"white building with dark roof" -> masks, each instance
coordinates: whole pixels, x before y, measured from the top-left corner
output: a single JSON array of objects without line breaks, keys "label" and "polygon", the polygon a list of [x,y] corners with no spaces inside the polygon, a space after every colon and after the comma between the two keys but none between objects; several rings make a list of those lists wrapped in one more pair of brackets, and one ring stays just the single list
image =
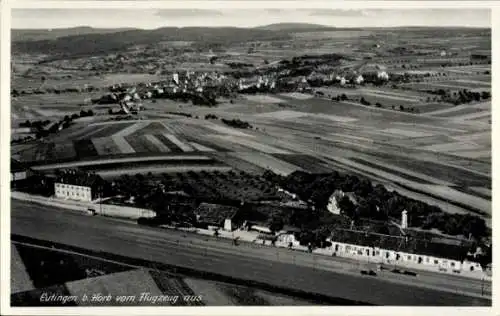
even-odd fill
[{"label": "white building with dark roof", "polygon": [[370,232],[339,229],[333,232],[331,237],[326,240],[333,244],[326,251],[328,254],[360,260],[365,260],[374,263],[403,267],[427,270],[465,276],[480,277],[484,276],[484,272],[482,266],[467,254],[467,247],[460,245],[453,245],[449,244],[445,245],[427,240],[418,239],[405,236],[396,236],[379,234]]},{"label": "white building with dark roof", "polygon": [[89,202],[97,198],[99,193],[98,192],[99,186],[102,180],[98,175],[70,170],[65,172],[57,178],[54,184],[56,198],[67,199]]}]

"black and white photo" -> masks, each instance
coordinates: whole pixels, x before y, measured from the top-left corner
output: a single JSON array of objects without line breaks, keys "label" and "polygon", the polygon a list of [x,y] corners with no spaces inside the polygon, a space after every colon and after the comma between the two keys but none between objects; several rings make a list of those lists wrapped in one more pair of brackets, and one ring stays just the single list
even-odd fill
[{"label": "black and white photo", "polygon": [[324,8],[203,6],[199,8],[100,7],[97,1],[94,8],[12,8],[10,19],[10,305],[16,307],[188,307],[239,306],[399,306],[492,307],[492,11],[486,7],[397,7],[339,7]]}]

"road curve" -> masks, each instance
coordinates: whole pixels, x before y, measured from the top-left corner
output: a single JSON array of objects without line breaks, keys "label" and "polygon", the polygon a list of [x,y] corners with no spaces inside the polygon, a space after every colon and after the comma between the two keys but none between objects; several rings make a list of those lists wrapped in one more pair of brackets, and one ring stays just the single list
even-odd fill
[{"label": "road curve", "polygon": [[185,267],[204,272],[220,274],[230,277],[255,281],[329,296],[381,305],[461,306],[491,306],[491,299],[481,298],[481,291],[489,295],[491,285],[484,286],[480,281],[426,272],[421,274],[416,278],[385,273],[376,277],[367,277],[359,275],[359,266],[347,260],[248,244],[233,246],[229,241],[175,231],[138,226],[130,222],[101,217],[92,217],[61,209],[11,199],[11,233],[18,235],[65,244],[90,250]]}]

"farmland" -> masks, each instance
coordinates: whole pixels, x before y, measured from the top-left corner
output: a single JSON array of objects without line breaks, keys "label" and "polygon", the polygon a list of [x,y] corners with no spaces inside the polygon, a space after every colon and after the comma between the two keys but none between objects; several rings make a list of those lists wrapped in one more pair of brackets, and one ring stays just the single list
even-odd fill
[{"label": "farmland", "polygon": [[[12,80],[17,93],[12,99],[12,126],[14,135],[37,134],[21,128],[25,120],[59,120],[89,108],[94,115],[75,118],[59,131],[27,141],[11,144],[11,155],[38,171],[49,173],[58,168],[76,168],[96,172],[106,178],[115,179],[128,175],[142,174],[161,182],[175,174],[183,181],[192,195],[255,200],[270,198],[275,194],[273,184],[260,178],[267,170],[284,178],[301,171],[322,175],[336,171],[367,178],[401,194],[434,205],[451,214],[474,214],[491,221],[491,66],[488,57],[478,60],[472,57],[476,48],[488,50],[491,46],[488,30],[421,30],[314,30],[309,31],[254,34],[260,40],[228,42],[220,47],[209,48],[189,39],[174,50],[166,52],[153,41],[139,54],[123,51],[124,58],[110,54],[93,58],[57,59],[40,65],[12,55],[17,69]],[[126,85],[120,92],[131,97],[122,103],[94,104],[88,100],[102,97],[112,90],[109,85]],[[209,104],[197,104],[192,94],[211,100]],[[87,63],[102,73],[98,75],[82,70]],[[183,80],[173,79],[174,69]],[[127,112],[126,103],[137,103]],[[201,82],[204,89],[191,91]],[[60,49],[65,41],[52,43]],[[31,54],[40,48],[29,45]],[[70,89],[56,94],[53,89]],[[93,86],[92,92],[81,88]]]},{"label": "farmland", "polygon": [[[294,110],[254,109],[249,104],[244,105],[248,114],[255,110],[255,116],[245,116],[257,129],[242,131],[222,125],[215,121],[192,118],[147,119],[134,122],[88,124],[82,129],[72,128],[67,131],[69,140],[60,142],[66,131],[56,134],[58,147],[47,138],[43,144],[22,150],[18,153],[25,160],[39,164],[62,159],[82,160],[111,157],[115,155],[129,155],[137,157],[150,155],[211,154],[220,165],[256,173],[269,169],[278,174],[286,175],[298,170],[306,170],[312,172],[325,172],[335,169],[326,163],[313,160],[315,156],[338,161],[338,157],[357,157],[361,154],[366,161],[379,161],[368,174],[383,175],[387,182],[400,182],[405,178],[410,186],[412,182],[427,183],[432,176],[433,183],[443,182],[450,186],[489,186],[487,174],[479,176],[473,170],[469,171],[471,164],[461,159],[477,159],[487,154],[489,134],[488,128],[481,125],[465,125],[453,120],[452,113],[461,114],[468,113],[474,108],[463,106],[444,111],[431,116],[424,116],[348,104],[319,98],[286,100],[294,105]],[[181,170],[161,162],[150,163],[146,166],[135,165],[128,161],[130,172],[160,172],[161,168],[173,172]],[[230,108],[226,110],[219,109],[217,113],[228,117],[243,117]],[[104,169],[118,170],[124,166],[103,164],[99,169],[105,175]],[[413,171],[404,173],[383,166],[387,163]],[[437,155],[448,155],[449,162],[445,168],[442,159],[431,162]],[[64,155],[57,155],[52,152],[60,148],[65,148]],[[197,108],[183,108],[194,115],[198,115]],[[359,169],[343,162],[343,169]],[[108,171],[116,176],[124,172]],[[376,154],[382,150],[386,153],[382,157]],[[422,164],[418,163],[419,156],[424,159]],[[158,110],[151,110],[152,115]]]}]

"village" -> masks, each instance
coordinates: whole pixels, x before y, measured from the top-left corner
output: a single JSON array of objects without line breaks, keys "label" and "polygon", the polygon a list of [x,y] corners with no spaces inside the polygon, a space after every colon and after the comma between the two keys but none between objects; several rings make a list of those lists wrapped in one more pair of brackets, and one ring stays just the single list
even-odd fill
[{"label": "village", "polygon": [[[19,225],[16,231],[36,237],[37,232],[28,232],[23,211],[33,204],[30,214],[48,225],[40,228],[48,237],[51,217],[55,223],[67,217],[74,227],[87,224],[99,237],[79,238],[65,235],[74,247],[84,244],[99,252],[94,241],[105,235],[122,236],[103,248],[122,243],[131,246],[137,237],[152,261],[157,258],[152,249],[159,246],[177,252],[168,259],[176,268],[199,263],[212,256],[215,263],[202,266],[214,273],[240,273],[215,266],[224,255],[226,264],[244,258],[257,261],[260,256],[292,266],[301,264],[359,278],[439,287],[440,278],[473,284],[474,297],[483,297],[492,278],[491,93],[491,55],[488,29],[423,29],[367,30],[305,29],[282,31],[239,29],[232,34],[216,28],[211,31],[210,40],[182,29],[171,34],[151,31],[150,38],[143,36],[149,31],[125,31],[119,34],[122,43],[109,34],[95,34],[88,47],[73,47],[66,53],[67,41],[85,41],[85,35],[55,37],[41,32],[39,40],[14,40],[11,97],[11,196]],[[113,247],[123,255],[126,247]],[[103,47],[94,57],[95,45]],[[187,31],[184,42],[178,38]],[[43,54],[50,47],[52,55]]]}]

